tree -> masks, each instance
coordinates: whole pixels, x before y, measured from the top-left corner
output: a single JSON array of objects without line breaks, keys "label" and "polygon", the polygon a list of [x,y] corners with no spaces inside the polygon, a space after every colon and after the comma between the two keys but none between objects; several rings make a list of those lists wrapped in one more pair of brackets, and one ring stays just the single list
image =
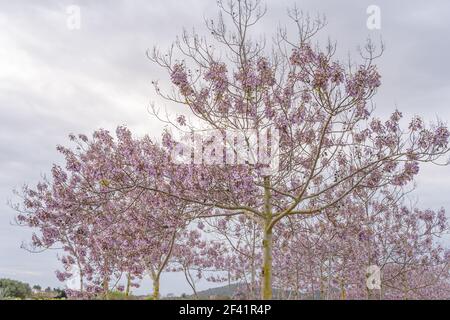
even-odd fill
[{"label": "tree", "polygon": [[34,290],[38,291],[38,292],[42,290],[42,287],[39,285],[34,285],[33,288]]},{"label": "tree", "polygon": [[[149,272],[153,282],[153,298],[158,298],[160,273],[169,270],[182,270],[195,293],[195,280],[206,271],[219,271],[227,273],[208,278],[218,281],[244,281],[252,297],[258,283],[261,299],[272,299],[274,286],[288,289],[278,294],[298,298],[305,290],[315,297],[318,290],[321,297],[359,297],[372,295],[363,289],[365,267],[375,262],[384,267],[383,296],[398,297],[399,290],[407,297],[446,292],[446,287],[437,287],[434,272],[447,279],[447,258],[442,248],[435,246],[433,235],[423,231],[439,229],[440,214],[397,205],[396,192],[407,186],[419,172],[420,162],[439,162],[449,150],[449,130],[440,122],[426,126],[422,118],[415,116],[402,128],[402,114],[397,109],[385,120],[375,116],[371,101],[382,81],[374,62],[381,55],[370,41],[356,63],[339,61],[335,56],[336,47],[330,43],[323,47],[313,44],[314,36],[326,25],[323,19],[311,19],[294,9],[288,13],[299,33],[292,40],[284,29],[279,29],[271,48],[265,48],[266,41],[253,41],[251,30],[266,12],[257,0],[231,0],[226,3],[218,2],[221,13],[218,20],[206,22],[213,41],[185,32],[166,54],[154,49],[149,58],[167,71],[173,86],[173,93],[165,94],[154,81],[157,94],[190,110],[191,121],[181,114],[175,120],[162,119],[188,135],[186,140],[167,128],[158,144],[148,137],[136,138],[124,127],[117,127],[115,138],[105,130],[96,130],[91,138],[71,135],[75,148],[57,147],[65,158],[65,168],[53,166],[51,179],[44,179],[34,188],[25,186],[20,194],[23,198],[17,222],[38,229],[32,240],[33,247],[39,249],[61,246],[65,253],[61,258],[64,270],[56,273],[61,282],[73,276],[73,267],[80,272],[80,289],[90,294],[105,294],[117,287],[124,274],[127,279],[127,293],[133,282]],[[210,232],[217,238],[209,245],[202,236]],[[433,216],[429,222],[423,222],[421,216]],[[261,270],[260,280],[255,276],[257,268]],[[182,59],[175,59],[176,52],[181,53]],[[408,229],[398,228],[404,222]]]},{"label": "tree", "polygon": [[19,281],[8,279],[0,279],[0,297],[3,298],[19,298],[24,299],[30,296],[31,294],[31,289],[29,285],[25,283]]},{"label": "tree", "polygon": [[[385,122],[374,116],[371,100],[382,81],[373,60],[380,57],[371,41],[366,46],[360,64],[344,63],[334,59],[335,46],[330,43],[323,50],[312,44],[312,39],[325,23],[322,19],[312,20],[304,16],[297,10],[291,10],[289,15],[298,28],[298,35],[291,40],[283,29],[279,30],[270,53],[264,49],[265,42],[252,41],[251,28],[261,19],[265,12],[258,1],[238,0],[225,3],[218,1],[221,13],[217,22],[208,21],[207,26],[217,47],[197,34],[183,33],[179,41],[165,54],[156,49],[149,55],[150,59],[167,70],[174,87],[173,94],[164,94],[155,81],[156,92],[168,100],[189,107],[193,117],[200,121],[203,128],[224,132],[238,130],[245,138],[247,148],[251,148],[248,130],[255,130],[260,133],[269,126],[279,130],[279,170],[269,173],[260,165],[249,163],[244,168],[238,164],[230,166],[193,166],[179,169],[169,165],[164,170],[172,176],[171,191],[164,190],[154,183],[134,184],[140,188],[160,192],[200,206],[199,199],[208,207],[221,209],[232,214],[243,213],[259,220],[262,226],[263,250],[261,298],[272,299],[273,230],[276,225],[294,215],[313,216],[336,206],[352,193],[368,187],[375,188],[385,184],[404,185],[419,172],[419,162],[434,162],[448,152],[449,131],[441,122],[426,128],[421,118],[414,116],[406,130],[400,128],[401,113],[397,110]],[[174,138],[168,137],[165,145],[172,153],[177,143]],[[181,115],[174,124],[178,127],[186,127],[186,119]],[[179,49],[184,59],[175,60],[175,49]],[[200,186],[194,190],[192,179],[199,179]],[[214,152],[202,156],[204,165]],[[225,16],[231,21],[229,29]],[[229,145],[236,147],[234,139]],[[209,185],[201,184],[204,178]],[[205,151],[204,147],[194,152]],[[192,174],[183,176],[188,170]]]},{"label": "tree", "polygon": [[[274,264],[275,283],[280,287],[284,287],[293,293],[293,298],[297,298],[301,287],[303,295],[314,298],[327,299],[372,299],[376,298],[389,299],[408,299],[448,297],[449,275],[449,267],[448,252],[436,241],[448,232],[449,228],[444,211],[421,210],[413,207],[409,209],[406,195],[403,191],[389,188],[348,197],[341,207],[330,212],[328,219],[321,216],[307,219],[299,217],[292,217],[289,224],[278,235],[282,238],[277,241],[280,245]],[[367,271],[371,265],[380,267],[380,290],[367,287]]]},{"label": "tree", "polygon": [[64,281],[79,273],[81,293],[94,294],[102,293],[106,298],[109,291],[116,288],[121,278],[126,274],[128,293],[134,279],[141,279],[147,273],[151,276],[154,288],[153,299],[159,298],[160,275],[168,267],[173,253],[189,221],[194,215],[185,205],[159,193],[147,192],[134,188],[124,188],[120,190],[111,191],[108,186],[129,176],[137,176],[145,181],[154,179],[149,168],[162,160],[153,158],[161,156],[156,145],[147,137],[140,139],[133,139],[129,130],[119,126],[116,131],[117,141],[105,130],[94,132],[92,140],[83,135],[70,137],[76,144],[76,150],[59,146],[58,151],[64,155],[66,164],[65,168],[53,166],[51,179],[44,178],[35,188],[26,185],[19,194],[24,202],[13,207],[21,213],[16,217],[19,224],[35,228],[40,232],[33,235],[31,250],[40,250],[61,247],[66,254],[60,257],[64,270],[55,272],[59,280]]}]

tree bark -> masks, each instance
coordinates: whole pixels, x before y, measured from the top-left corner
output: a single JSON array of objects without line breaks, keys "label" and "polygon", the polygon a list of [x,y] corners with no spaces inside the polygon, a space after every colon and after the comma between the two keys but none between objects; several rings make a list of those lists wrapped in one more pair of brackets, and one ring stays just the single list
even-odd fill
[{"label": "tree bark", "polygon": [[80,292],[83,293],[84,291],[84,275],[80,268],[79,267],[80,272],[79,270],[80,280],[79,282],[80,286]]},{"label": "tree bark", "polygon": [[107,276],[105,276],[103,282],[103,289],[104,299],[108,300],[109,298],[109,277]]},{"label": "tree bark", "polygon": [[153,300],[158,300],[160,295],[160,280],[159,276],[158,276],[153,279],[153,292],[152,296]]},{"label": "tree bark", "polygon": [[270,188],[270,178],[265,176],[264,181],[264,191],[265,213],[264,238],[263,236],[263,262],[261,280],[261,298],[264,300],[268,300],[272,299],[273,295],[272,286],[272,256],[273,244],[272,229],[271,225],[272,219],[271,195]]},{"label": "tree bark", "polygon": [[129,273],[127,276],[127,283],[126,288],[125,295],[128,297],[130,293],[131,283],[131,276]]},{"label": "tree bark", "polygon": [[346,300],[347,298],[347,294],[345,286],[345,282],[342,278],[341,280],[341,284],[340,282],[341,288],[341,300]]},{"label": "tree bark", "polygon": [[263,251],[263,257],[262,280],[262,300],[271,300],[273,295],[272,290],[272,250],[273,246],[272,231],[270,230],[264,230]]}]

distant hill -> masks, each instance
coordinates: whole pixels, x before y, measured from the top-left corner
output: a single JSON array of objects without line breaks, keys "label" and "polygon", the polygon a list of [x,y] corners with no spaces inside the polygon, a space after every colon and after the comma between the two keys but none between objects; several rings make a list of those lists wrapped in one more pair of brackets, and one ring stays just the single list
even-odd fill
[{"label": "distant hill", "polygon": [[243,284],[231,284],[224,286],[220,287],[212,288],[198,292],[197,294],[199,298],[204,298],[212,296],[221,296],[232,297],[240,291],[246,290],[246,286]]},{"label": "distant hill", "polygon": [[[213,288],[201,291],[197,293],[199,299],[206,299],[214,297],[225,299],[223,298],[233,298],[241,292],[246,292],[247,288],[246,284],[232,284],[229,285]],[[287,291],[283,291],[278,289],[274,289],[273,294],[275,299],[280,298],[280,296],[287,297],[291,292]],[[301,299],[310,300],[313,298],[310,295],[306,296],[301,294]],[[320,293],[316,292],[314,299],[320,299]],[[185,297],[188,299],[193,299],[194,297],[193,295]]]}]

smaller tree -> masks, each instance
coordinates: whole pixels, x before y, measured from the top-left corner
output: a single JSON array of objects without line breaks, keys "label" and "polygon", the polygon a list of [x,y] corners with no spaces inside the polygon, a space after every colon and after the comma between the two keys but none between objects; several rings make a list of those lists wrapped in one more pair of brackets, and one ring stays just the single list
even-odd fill
[{"label": "smaller tree", "polygon": [[19,281],[8,279],[0,279],[0,297],[1,299],[10,298],[17,298],[24,299],[30,296],[31,294],[31,289],[29,285],[25,283]]},{"label": "smaller tree", "polygon": [[33,288],[33,290],[37,291],[41,291],[42,289],[43,288],[39,285],[34,285]]}]

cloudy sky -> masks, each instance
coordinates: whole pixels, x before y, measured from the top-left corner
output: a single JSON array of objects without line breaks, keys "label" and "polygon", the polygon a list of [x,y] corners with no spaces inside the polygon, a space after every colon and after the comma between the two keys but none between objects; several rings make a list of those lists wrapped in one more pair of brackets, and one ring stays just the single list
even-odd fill
[{"label": "cloudy sky", "polygon": [[[215,1],[205,0],[100,1],[0,0],[0,277],[12,278],[43,286],[60,286],[53,273],[58,266],[55,251],[32,254],[20,248],[21,243],[29,240],[31,231],[12,225],[14,213],[7,205],[7,200],[14,199],[11,191],[25,183],[36,183],[51,167],[52,163],[60,163],[61,159],[55,150],[56,144],[67,144],[68,133],[89,133],[98,128],[114,129],[117,125],[126,125],[139,135],[147,133],[157,136],[162,127],[146,110],[151,103],[174,110],[176,106],[165,105],[154,96],[151,80],[167,81],[167,77],[145,57],[145,51],[155,45],[167,48],[184,27],[194,27],[200,32],[204,31],[202,24],[203,18],[214,16],[217,11]],[[267,0],[268,13],[257,30],[270,35],[278,24],[286,23],[286,8],[295,4],[306,12],[326,14],[329,24],[321,33],[338,42],[340,54],[357,56],[356,48],[369,37],[376,41],[382,38],[386,48],[385,54],[378,62],[383,78],[383,86],[375,100],[378,114],[386,114],[398,107],[406,116],[420,114],[431,121],[438,117],[448,123],[450,119],[450,42],[447,37],[450,30],[450,2],[446,0],[435,0],[432,5],[424,1],[360,0],[282,0]],[[417,181],[419,186],[414,194],[422,207],[439,208],[443,206],[450,209],[450,168],[424,166]],[[190,292],[181,275],[167,275],[163,277],[162,294]],[[366,23],[369,16],[366,11],[370,5],[377,5],[381,11],[381,30],[368,30]],[[70,5],[80,8],[80,29],[70,29]],[[140,292],[150,292],[150,280],[146,280]],[[201,283],[200,288],[208,288],[208,283]]]}]

